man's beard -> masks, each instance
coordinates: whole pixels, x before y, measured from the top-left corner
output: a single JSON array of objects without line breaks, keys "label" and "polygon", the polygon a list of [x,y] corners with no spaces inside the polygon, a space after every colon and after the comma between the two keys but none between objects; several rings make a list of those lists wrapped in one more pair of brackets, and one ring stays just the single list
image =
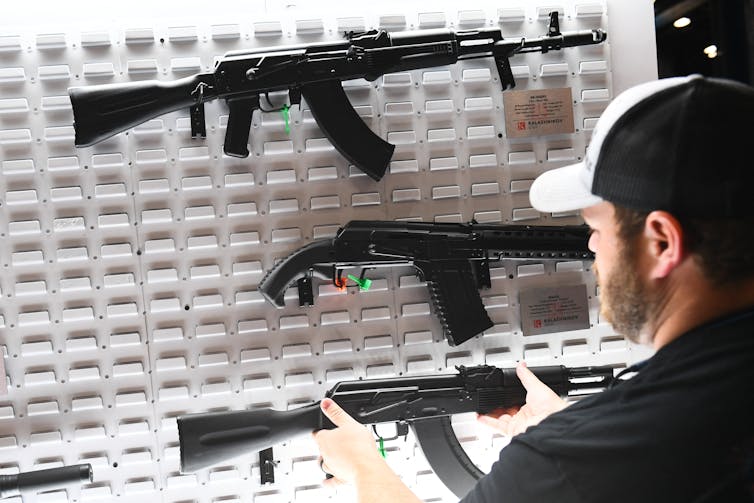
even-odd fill
[{"label": "man's beard", "polygon": [[[634,247],[629,243],[624,243],[619,250],[616,263],[611,268],[611,274],[601,282],[600,301],[600,313],[606,321],[610,322],[617,333],[621,334],[634,343],[642,342],[642,335],[648,327],[648,322],[657,304],[657,292],[650,289],[641,279],[638,273],[638,262]],[[595,265],[594,269],[599,281],[599,276]]]}]

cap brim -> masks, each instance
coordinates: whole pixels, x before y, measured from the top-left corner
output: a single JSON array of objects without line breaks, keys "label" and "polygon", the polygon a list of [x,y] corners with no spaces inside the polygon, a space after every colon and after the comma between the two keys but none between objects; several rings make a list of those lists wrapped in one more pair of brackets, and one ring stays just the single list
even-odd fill
[{"label": "cap brim", "polygon": [[586,168],[583,162],[545,172],[538,177],[531,186],[529,195],[532,206],[540,212],[556,213],[574,211],[600,203],[604,200],[591,193],[591,177],[586,176]]}]

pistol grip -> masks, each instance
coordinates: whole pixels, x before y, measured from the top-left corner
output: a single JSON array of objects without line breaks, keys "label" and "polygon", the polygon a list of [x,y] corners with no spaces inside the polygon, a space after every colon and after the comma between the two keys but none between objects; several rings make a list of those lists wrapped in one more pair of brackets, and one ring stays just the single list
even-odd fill
[{"label": "pistol grip", "polygon": [[495,61],[502,87],[504,91],[515,87],[516,85],[509,59],[507,56],[495,56]]},{"label": "pistol grip", "polygon": [[249,156],[248,143],[253,111],[260,108],[260,100],[258,95],[244,98],[231,98],[227,100],[229,108],[229,114],[224,145],[224,151],[226,155],[236,157],[245,158]]},{"label": "pistol grip", "polygon": [[494,325],[487,313],[477,290],[477,283],[472,266],[468,260],[442,262],[438,267],[428,266],[432,270],[423,272],[429,288],[436,313],[440,319],[446,338],[451,346],[457,346]]}]

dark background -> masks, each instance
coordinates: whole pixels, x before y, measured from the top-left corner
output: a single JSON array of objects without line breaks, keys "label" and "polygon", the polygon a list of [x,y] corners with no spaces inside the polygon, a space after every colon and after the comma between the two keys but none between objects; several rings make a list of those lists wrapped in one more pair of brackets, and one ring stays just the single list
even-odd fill
[{"label": "dark background", "polygon": [[[700,73],[707,76],[731,78],[743,82],[754,84],[754,0],[656,0],[654,4],[659,77],[681,76],[693,73]],[[690,25],[680,29],[673,26],[674,20],[686,16],[692,21]],[[718,56],[711,59],[702,51],[712,43],[718,47]]]}]

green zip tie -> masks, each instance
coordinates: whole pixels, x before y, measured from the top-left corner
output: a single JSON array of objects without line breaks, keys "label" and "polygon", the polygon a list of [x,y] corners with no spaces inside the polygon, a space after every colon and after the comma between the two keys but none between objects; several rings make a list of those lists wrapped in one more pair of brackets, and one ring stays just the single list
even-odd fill
[{"label": "green zip tie", "polygon": [[361,291],[366,291],[370,289],[372,282],[373,281],[367,278],[360,279],[350,274],[347,277],[357,283]]},{"label": "green zip tie", "polygon": [[287,134],[290,134],[289,113],[289,106],[285,104],[281,110],[285,123],[285,130]]},{"label": "green zip tie", "polygon": [[386,458],[386,451],[385,453],[383,438],[381,437],[380,436],[378,440],[379,442],[378,451],[383,458]]}]

